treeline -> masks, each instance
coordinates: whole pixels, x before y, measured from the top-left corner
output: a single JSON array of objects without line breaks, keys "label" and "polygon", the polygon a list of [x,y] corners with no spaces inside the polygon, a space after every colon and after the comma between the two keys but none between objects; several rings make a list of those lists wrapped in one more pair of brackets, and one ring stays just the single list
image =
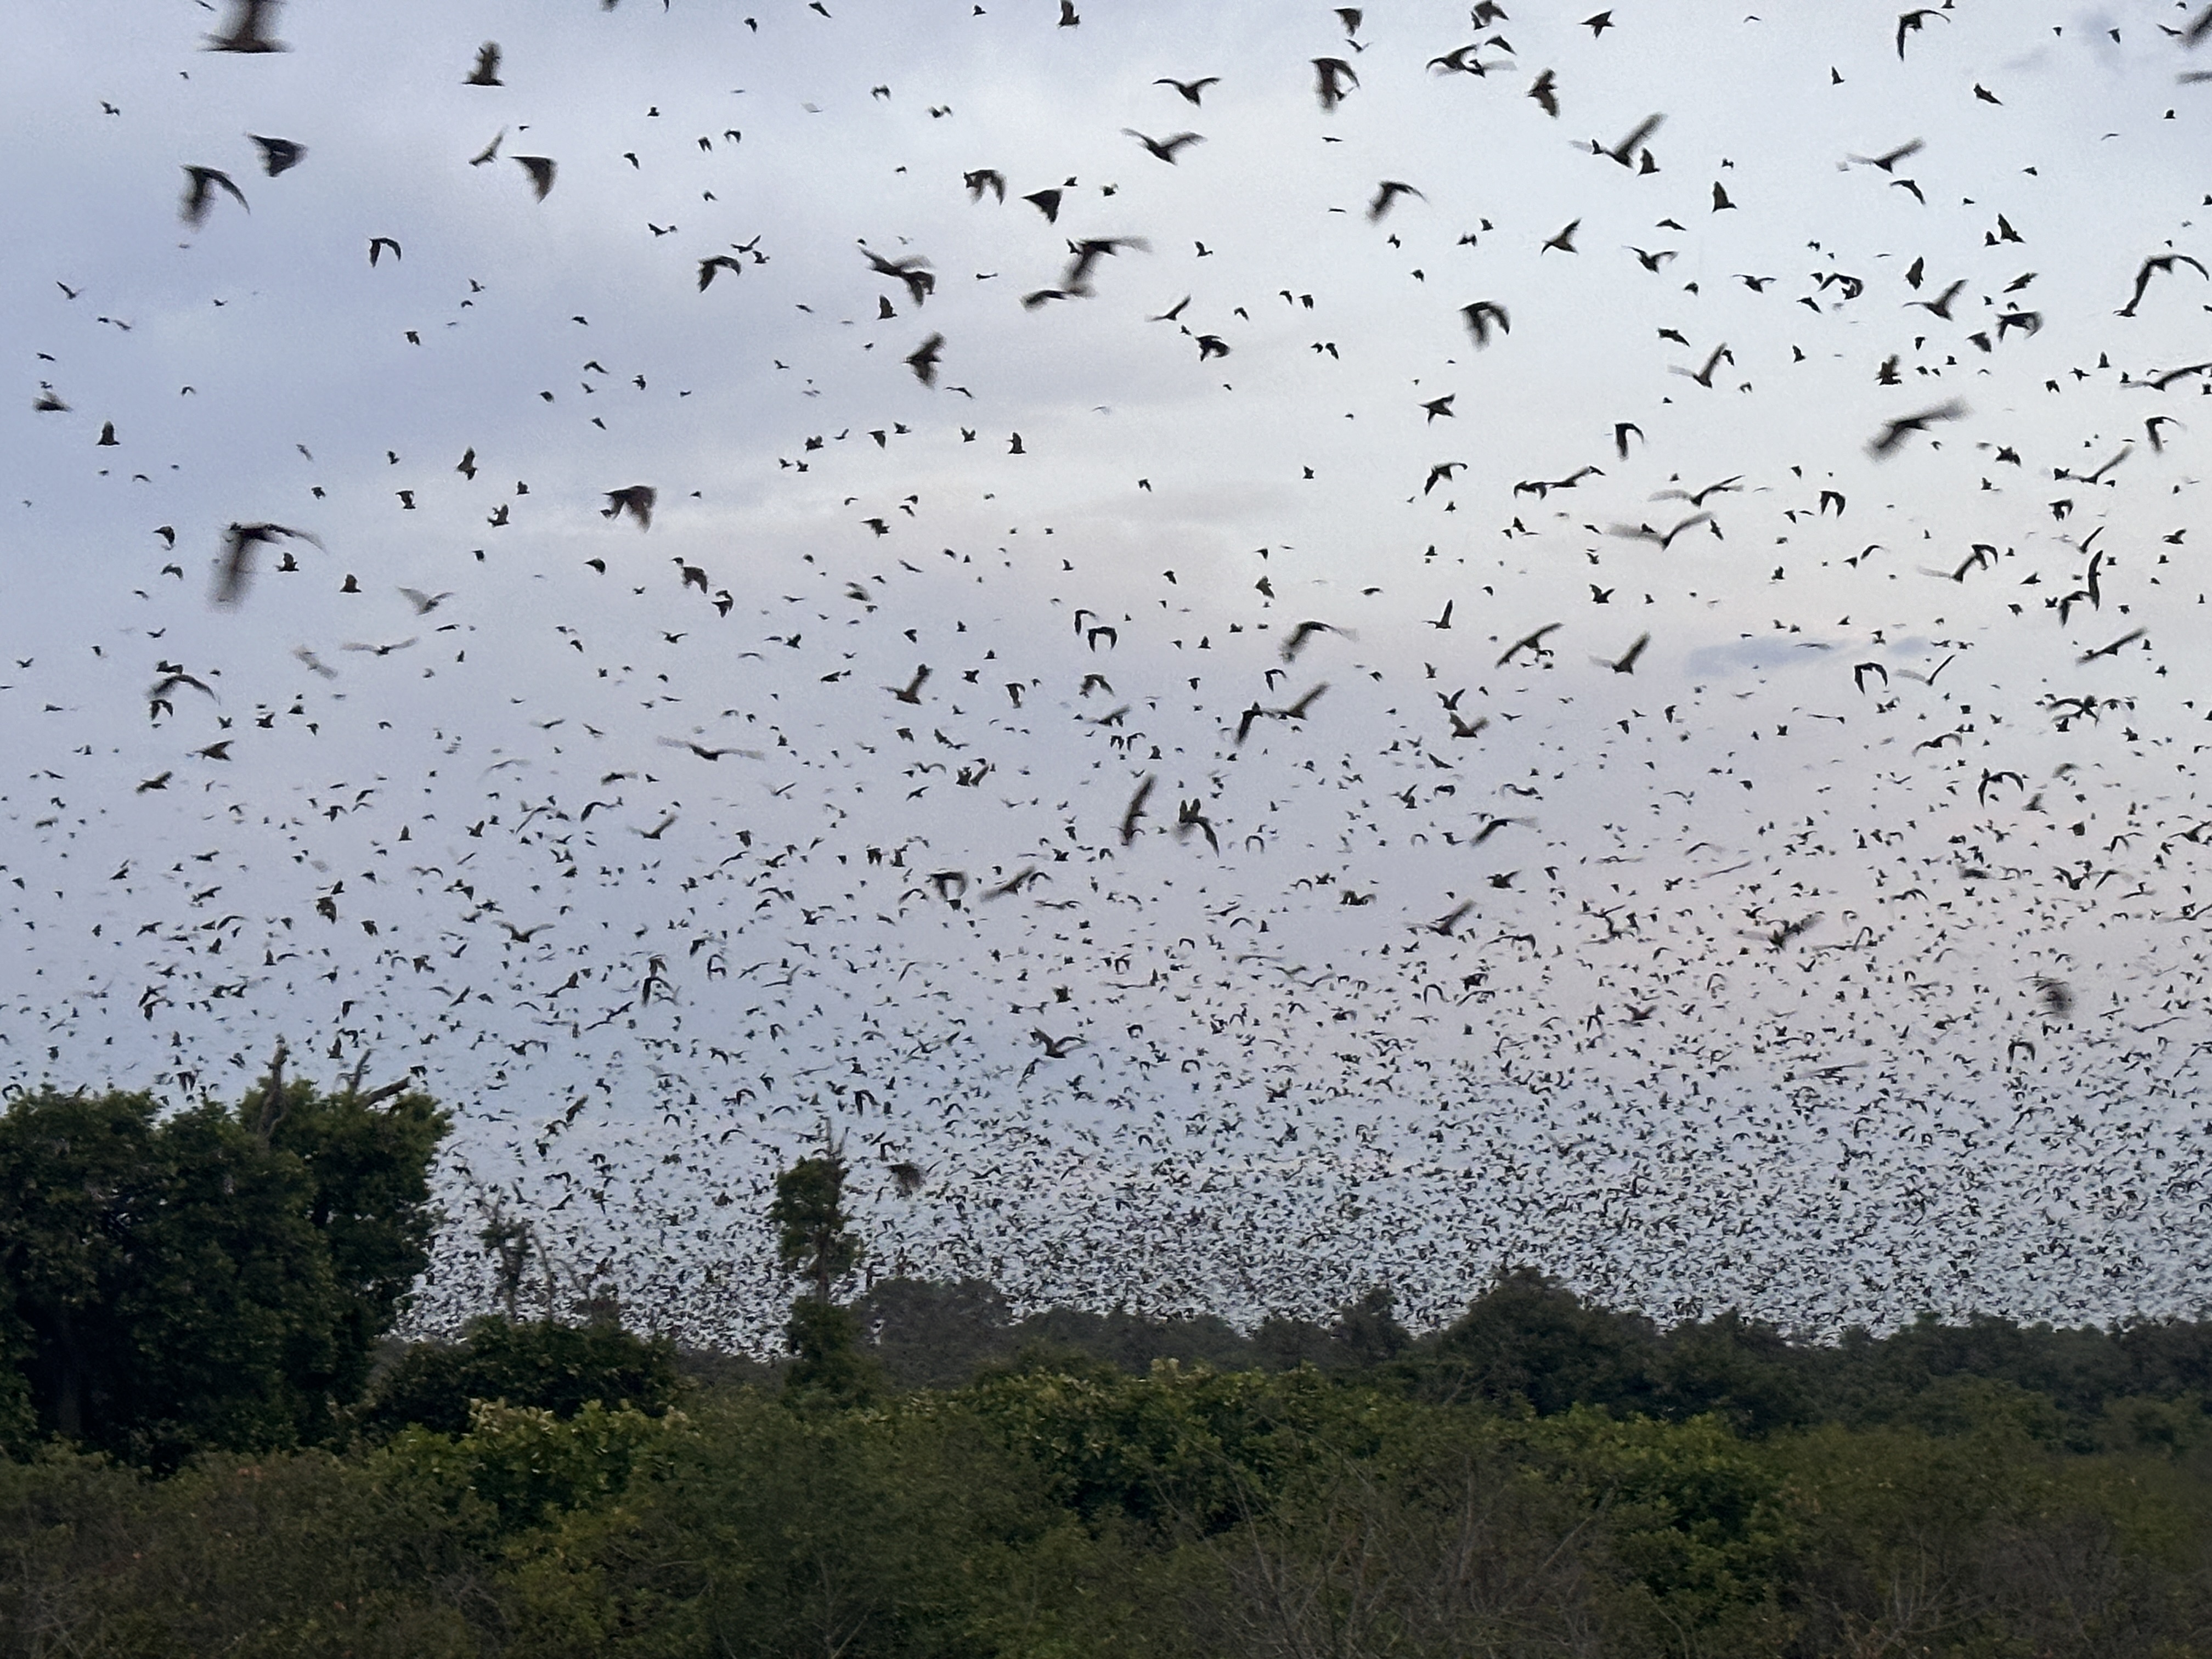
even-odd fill
[{"label": "treeline", "polygon": [[[1581,1406],[1677,1422],[1712,1415],[1749,1437],[1830,1423],[1855,1427],[1908,1425],[1942,1434],[2002,1412],[2036,1437],[2073,1451],[2189,1445],[2212,1427],[2212,1321],[2140,1320],[2112,1328],[2063,1328],[1979,1315],[1957,1325],[1928,1316],[1881,1338],[1854,1329],[1835,1341],[1794,1340],[1776,1327],[1733,1312],[1663,1328],[1644,1316],[1589,1303],[1534,1268],[1503,1273],[1446,1328],[1417,1338],[1396,1322],[1389,1291],[1377,1289],[1327,1322],[1270,1317],[1248,1334],[1214,1316],[1170,1319],[1054,1309],[1016,1320],[999,1291],[981,1280],[944,1285],[896,1279],[872,1287],[854,1307],[886,1378],[897,1389],[953,1387],[1024,1355],[1061,1352],[1140,1375],[1161,1361],[1223,1370],[1291,1370],[1303,1366],[1438,1405],[1468,1403],[1548,1417]],[[702,1355],[692,1362],[703,1375],[715,1374],[714,1362]]]},{"label": "treeline", "polygon": [[500,1265],[507,1307],[451,1341],[398,1344],[386,1337],[431,1234],[426,1176],[444,1119],[410,1091],[308,1091],[276,1077],[243,1103],[162,1117],[138,1097],[29,1096],[0,1113],[0,1656],[345,1656],[470,1659],[1364,1659],[1364,1656],[2212,1656],[2212,1327],[2185,1321],[2064,1331],[1986,1318],[1815,1344],[1733,1315],[1668,1327],[1590,1304],[1533,1270],[1501,1275],[1443,1330],[1410,1334],[1380,1290],[1321,1322],[1271,1319],[1248,1334],[1216,1321],[1052,1310],[1017,1319],[991,1285],[890,1279],[841,1301],[866,1253],[842,1207],[844,1161],[832,1146],[783,1173],[767,1222],[798,1292],[777,1362],[683,1349],[599,1317],[517,1317],[526,1236],[495,1216],[479,1237]]},{"label": "treeline", "polygon": [[[1417,1364],[1225,1371],[1163,1361],[1141,1376],[1070,1352],[1035,1349],[953,1389],[902,1389],[881,1378],[842,1398],[817,1388],[687,1382],[668,1349],[621,1332],[490,1321],[464,1344],[409,1352],[380,1408],[341,1447],[205,1455],[162,1480],[94,1455],[50,1448],[0,1468],[0,1654],[48,1656],[301,1655],[600,1659],[671,1656],[1196,1659],[1387,1655],[2129,1656],[2212,1654],[2212,1497],[2197,1402],[2166,1401],[2149,1433],[2078,1451],[2055,1402],[1990,1379],[1953,1389],[1940,1415],[1858,1427],[1832,1422],[1746,1435],[1713,1414],[1674,1420],[1577,1404],[1553,1412],[1431,1395]],[[626,1367],[635,1398],[575,1400],[598,1367]],[[487,1387],[556,1404],[487,1401]]]}]

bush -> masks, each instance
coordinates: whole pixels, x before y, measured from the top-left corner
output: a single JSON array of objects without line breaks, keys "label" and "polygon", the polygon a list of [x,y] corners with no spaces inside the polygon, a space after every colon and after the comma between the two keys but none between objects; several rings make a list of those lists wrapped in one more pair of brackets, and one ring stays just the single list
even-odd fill
[{"label": "bush", "polygon": [[459,1344],[421,1343],[410,1347],[382,1380],[357,1418],[364,1427],[385,1434],[411,1426],[452,1437],[471,1431],[474,1401],[497,1401],[568,1419],[592,1402],[658,1416],[672,1404],[680,1386],[673,1346],[664,1339],[644,1339],[611,1324],[569,1325],[551,1322],[518,1322],[494,1315],[474,1322]]},{"label": "bush", "polygon": [[467,1432],[456,1437],[416,1427],[404,1431],[372,1456],[368,1466],[376,1475],[427,1498],[456,1517],[472,1535],[506,1534],[549,1521],[565,1511],[602,1504],[625,1490],[639,1462],[682,1427],[681,1414],[656,1419],[626,1407],[610,1409],[593,1399],[564,1418],[549,1410],[479,1400],[472,1403]]}]

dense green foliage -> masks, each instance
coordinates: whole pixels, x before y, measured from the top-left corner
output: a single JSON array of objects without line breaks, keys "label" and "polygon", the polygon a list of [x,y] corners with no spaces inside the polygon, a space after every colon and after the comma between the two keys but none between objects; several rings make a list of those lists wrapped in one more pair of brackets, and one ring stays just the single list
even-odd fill
[{"label": "dense green foliage", "polygon": [[1389,1655],[2027,1656],[2212,1656],[2212,1469],[2189,1437],[2095,1452],[2069,1449],[2056,1404],[1995,1382],[1949,1389],[1940,1423],[1796,1426],[1750,1437],[1713,1414],[1673,1421],[1574,1403],[1547,1414],[1440,1399],[1390,1366],[1225,1371],[1162,1363],[1143,1376],[1064,1354],[987,1372],[958,1389],[914,1391],[843,1408],[753,1386],[703,1391],[661,1417],[590,1403],[572,1413],[479,1404],[459,1434],[415,1427],[342,1456],[316,1450],[201,1460],[165,1481],[58,1450],[0,1468],[0,1657],[335,1655],[526,1659],[960,1656],[980,1659],[1319,1659]]},{"label": "dense green foliage", "polygon": [[459,1341],[413,1344],[377,1382],[371,1399],[355,1416],[365,1428],[383,1432],[414,1426],[451,1436],[467,1432],[475,1401],[493,1401],[548,1413],[556,1419],[571,1419],[589,1403],[626,1407],[658,1416],[674,1401],[678,1381],[672,1344],[637,1336],[609,1322],[573,1326],[552,1322],[518,1322],[495,1315],[475,1322]]},{"label": "dense green foliage", "polygon": [[434,1224],[428,1170],[447,1120],[425,1096],[399,1089],[323,1094],[278,1072],[237,1109],[210,1102],[163,1117],[147,1095],[43,1092],[15,1097],[0,1115],[0,1440],[20,1449],[48,1432],[132,1460],[167,1468],[202,1449],[285,1448],[325,1438],[366,1382],[374,1351],[426,1262]]}]

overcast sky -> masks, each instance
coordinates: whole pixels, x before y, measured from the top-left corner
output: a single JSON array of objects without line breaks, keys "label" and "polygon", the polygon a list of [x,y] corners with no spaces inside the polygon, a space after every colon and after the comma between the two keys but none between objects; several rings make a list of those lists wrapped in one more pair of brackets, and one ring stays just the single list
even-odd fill
[{"label": "overcast sky", "polygon": [[[669,1320],[757,1341],[775,1295],[759,1219],[765,1177],[825,1121],[850,1135],[879,1272],[987,1273],[1028,1299],[1310,1311],[1382,1279],[1427,1318],[1523,1261],[1662,1316],[1737,1305],[1805,1328],[1976,1307],[2075,1319],[2192,1308],[2206,1233],[2200,751],[2212,702],[2199,542],[2207,330],[2208,70],[2180,7],[1968,3],[1913,16],[1852,5],[1536,7],[1296,7],[1048,0],[698,0],[268,7],[276,52],[205,51],[228,11],[88,3],[25,12],[2,75],[18,137],[0,279],[20,379],[6,424],[4,1070],[15,1081],[236,1097],[283,1036],[320,1076],[420,1074],[459,1113],[449,1198],[538,1213],[566,1269]],[[234,603],[216,598],[228,526],[278,525]],[[440,1308],[473,1294],[465,1249],[442,1269]],[[629,485],[654,491],[650,528],[609,506]],[[1317,58],[1348,66],[1335,108],[1317,95]],[[305,148],[274,177],[255,135]],[[465,85],[489,41],[501,85]]]}]

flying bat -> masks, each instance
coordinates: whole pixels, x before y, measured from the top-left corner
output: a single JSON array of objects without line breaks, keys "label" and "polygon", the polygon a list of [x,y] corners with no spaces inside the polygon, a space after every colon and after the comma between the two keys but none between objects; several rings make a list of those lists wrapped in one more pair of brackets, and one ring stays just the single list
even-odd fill
[{"label": "flying bat", "polygon": [[556,164],[551,158],[518,155],[511,158],[528,172],[537,200],[544,201],[554,185]]},{"label": "flying bat", "polygon": [[1932,423],[1960,419],[1968,412],[1963,400],[1954,398],[1912,415],[1887,422],[1881,433],[1868,443],[1869,454],[1880,458],[1893,453],[1909,432],[1925,431]]},{"label": "flying bat", "polygon": [[214,602],[227,606],[240,601],[253,574],[253,548],[282,538],[297,538],[319,548],[323,544],[309,532],[271,523],[232,524],[227,529],[223,555],[217,566]]},{"label": "flying bat", "polygon": [[302,161],[307,151],[305,145],[286,138],[248,135],[252,142],[260,148],[264,173],[273,179]]},{"label": "flying bat", "polygon": [[217,169],[187,164],[183,168],[189,179],[181,207],[181,217],[185,223],[196,228],[203,223],[211,206],[214,190],[220,188],[235,199],[241,207],[250,212],[250,204],[228,174]]}]

